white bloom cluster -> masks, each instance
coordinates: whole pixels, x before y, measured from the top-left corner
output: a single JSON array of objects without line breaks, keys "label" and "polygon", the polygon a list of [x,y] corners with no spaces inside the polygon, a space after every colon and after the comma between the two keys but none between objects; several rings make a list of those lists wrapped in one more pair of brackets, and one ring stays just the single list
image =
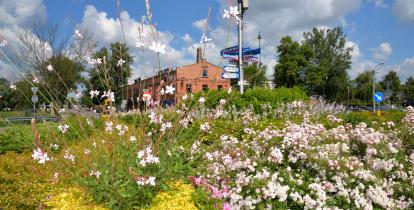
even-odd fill
[{"label": "white bloom cluster", "polygon": [[98,97],[100,93],[100,91],[96,90],[92,90],[88,93],[90,93],[90,96],[91,98]]},{"label": "white bloom cluster", "polygon": [[114,103],[115,101],[115,99],[114,92],[110,91],[104,91],[103,95],[100,97],[102,98],[106,97],[108,101]]},{"label": "white bloom cluster", "polygon": [[407,107],[406,111],[406,115],[403,119],[403,122],[407,128],[409,130],[410,134],[414,134],[414,108],[412,106],[408,106],[410,107]]},{"label": "white bloom cluster", "polygon": [[135,135],[132,136],[131,135],[129,140],[132,142],[136,142],[137,141],[137,137],[136,139]]},{"label": "white bloom cluster", "polygon": [[203,132],[208,132],[211,128],[211,127],[207,122],[200,125],[200,130],[205,131]]},{"label": "white bloom cluster", "polygon": [[149,114],[150,122],[150,123],[157,124],[158,124],[162,123],[163,117],[164,116],[160,114],[159,116],[154,112],[153,111]]},{"label": "white bloom cluster", "polygon": [[94,65],[98,65],[102,64],[102,59],[100,58],[96,58],[96,59],[88,57],[86,57],[86,60],[89,64]]},{"label": "white bloom cluster", "polygon": [[89,175],[91,176],[95,176],[98,180],[101,174],[101,172],[100,172],[96,170],[97,171],[92,170]]},{"label": "white bloom cluster", "polygon": [[281,162],[282,164],[283,159],[283,155],[280,149],[279,149],[275,147],[273,147],[272,149],[271,147],[270,157],[268,157],[268,160],[272,162],[280,164]]},{"label": "white bloom cluster", "polygon": [[105,123],[105,131],[111,134],[112,134],[113,130],[113,123],[110,121],[106,122]]},{"label": "white bloom cluster", "polygon": [[272,175],[272,179],[268,182],[266,186],[261,189],[261,190],[263,193],[263,198],[265,199],[269,199],[269,198],[273,199],[277,197],[280,202],[282,202],[286,200],[288,196],[288,194],[289,186],[286,186],[282,185],[277,181],[278,175],[277,173],[276,173]]},{"label": "white bloom cluster", "polygon": [[164,133],[166,130],[172,128],[172,126],[171,122],[164,122],[166,123],[162,123],[160,130],[160,131]]},{"label": "white bloom cluster", "polygon": [[53,145],[51,142],[50,147],[50,148],[54,150],[58,150],[59,146],[59,145],[55,143]]},{"label": "white bloom cluster", "polygon": [[74,33],[74,37],[77,39],[83,39],[83,36],[79,29],[75,29]]},{"label": "white bloom cluster", "polygon": [[120,136],[124,135],[124,133],[128,131],[128,126],[126,125],[117,124],[116,127],[115,127],[118,132],[119,137]]},{"label": "white bloom cluster", "polygon": [[156,177],[139,177],[136,179],[136,183],[141,186],[149,185],[154,186],[155,186],[155,183]]},{"label": "white bloom cluster", "polygon": [[139,164],[144,167],[148,164],[155,164],[159,163],[159,158],[153,155],[152,152],[151,146],[149,146],[144,149],[144,150],[139,151],[137,154],[138,159],[140,159]]},{"label": "white bloom cluster", "polygon": [[37,150],[33,150],[33,152],[32,156],[35,161],[38,161],[38,163],[43,164],[47,161],[51,160],[50,159],[47,154],[48,153],[44,152],[39,148],[35,149]]},{"label": "white bloom cluster", "polygon": [[65,150],[65,152],[64,159],[69,160],[73,162],[75,161],[75,156],[70,153],[69,150]]},{"label": "white bloom cluster", "polygon": [[54,69],[54,68],[50,63],[47,67],[48,72],[49,71],[53,71]]},{"label": "white bloom cluster", "polygon": [[66,133],[68,130],[69,129],[69,125],[65,124],[63,126],[61,123],[58,127],[59,131],[63,132],[61,133]]},{"label": "white bloom cluster", "polygon": [[202,104],[204,104],[206,100],[204,97],[200,97],[199,99],[199,103]]}]

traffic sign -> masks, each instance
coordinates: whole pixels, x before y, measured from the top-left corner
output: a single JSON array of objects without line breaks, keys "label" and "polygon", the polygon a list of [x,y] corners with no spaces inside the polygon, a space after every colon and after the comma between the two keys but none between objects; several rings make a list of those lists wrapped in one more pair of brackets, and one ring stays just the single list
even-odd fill
[{"label": "traffic sign", "polygon": [[239,73],[222,73],[222,79],[239,79],[240,75]]},{"label": "traffic sign", "polygon": [[381,92],[376,92],[373,97],[374,97],[374,101],[378,103],[382,102],[384,99],[384,94]]},{"label": "traffic sign", "polygon": [[[238,55],[239,53],[239,46],[234,46],[232,47],[226,48],[220,51],[220,54],[221,56],[226,55]],[[250,51],[250,47],[245,47],[247,48],[243,48],[243,53]]]},{"label": "traffic sign", "polygon": [[239,72],[239,68],[235,65],[230,65],[228,66],[223,66],[223,69],[224,73],[230,73],[228,72],[232,73],[236,73]]},{"label": "traffic sign", "polygon": [[38,96],[37,95],[33,95],[31,98],[32,103],[37,103],[38,101]]},{"label": "traffic sign", "polygon": [[149,101],[151,98],[151,93],[149,92],[144,92],[143,95],[143,100],[145,101]]}]

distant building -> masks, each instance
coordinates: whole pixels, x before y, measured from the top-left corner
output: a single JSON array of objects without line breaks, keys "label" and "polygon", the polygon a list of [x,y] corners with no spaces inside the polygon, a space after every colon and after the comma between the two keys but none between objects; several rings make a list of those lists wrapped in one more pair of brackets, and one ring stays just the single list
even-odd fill
[{"label": "distant building", "polygon": [[[137,108],[139,104],[132,104],[132,101],[138,101],[135,99],[142,96],[143,92],[148,92],[151,94],[153,101],[159,101],[163,105],[170,105],[174,104],[182,98],[185,94],[196,93],[209,90],[228,90],[230,87],[230,79],[222,79],[222,68],[210,63],[205,59],[202,58],[202,52],[201,48],[197,48],[197,56],[196,63],[171,69],[165,69],[159,72],[154,76],[143,80],[137,79],[133,85],[123,87],[122,92],[123,98],[128,98],[128,108],[130,109],[133,107]],[[173,86],[175,89],[175,94],[171,95],[161,94],[161,89],[167,86]]]}]

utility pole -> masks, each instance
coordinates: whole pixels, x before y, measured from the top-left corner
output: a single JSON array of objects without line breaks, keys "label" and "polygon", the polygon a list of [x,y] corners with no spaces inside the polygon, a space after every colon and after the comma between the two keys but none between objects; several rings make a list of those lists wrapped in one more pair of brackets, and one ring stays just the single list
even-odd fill
[{"label": "utility pole", "polygon": [[372,72],[373,88],[372,101],[373,99],[373,113],[375,113],[375,98],[374,100],[375,94],[375,75],[376,71],[375,70],[378,66],[383,65],[384,65],[384,62],[378,64],[373,68]]},{"label": "utility pole", "polygon": [[260,51],[259,58],[259,62],[258,66],[259,68],[259,72],[261,69],[261,41],[262,37],[260,32],[259,30],[258,38],[257,36]]},{"label": "utility pole", "polygon": [[349,110],[350,106],[350,88],[348,84],[347,91],[348,89],[347,100],[347,110]]},{"label": "utility pole", "polygon": [[238,35],[239,43],[239,60],[240,82],[240,93],[243,94],[244,92],[244,83],[243,62],[243,19],[244,13],[248,8],[249,4],[249,0],[238,0],[239,18],[238,24],[238,28],[239,36]]}]

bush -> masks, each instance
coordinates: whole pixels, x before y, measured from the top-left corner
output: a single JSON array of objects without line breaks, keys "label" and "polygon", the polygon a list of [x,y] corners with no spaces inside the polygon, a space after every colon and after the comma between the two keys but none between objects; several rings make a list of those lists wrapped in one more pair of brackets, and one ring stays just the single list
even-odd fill
[{"label": "bush", "polygon": [[197,101],[203,96],[206,100],[204,104],[207,109],[215,108],[219,103],[221,99],[227,100],[226,107],[234,106],[238,109],[246,108],[252,105],[255,111],[260,113],[262,110],[262,105],[267,104],[275,107],[283,103],[306,100],[309,98],[304,91],[297,87],[289,88],[282,87],[273,90],[265,88],[260,88],[248,89],[242,96],[238,91],[233,91],[229,94],[228,92],[224,91],[218,91],[212,90],[205,92],[199,93],[193,96],[192,100],[186,102],[187,107],[193,107],[200,103]]}]

